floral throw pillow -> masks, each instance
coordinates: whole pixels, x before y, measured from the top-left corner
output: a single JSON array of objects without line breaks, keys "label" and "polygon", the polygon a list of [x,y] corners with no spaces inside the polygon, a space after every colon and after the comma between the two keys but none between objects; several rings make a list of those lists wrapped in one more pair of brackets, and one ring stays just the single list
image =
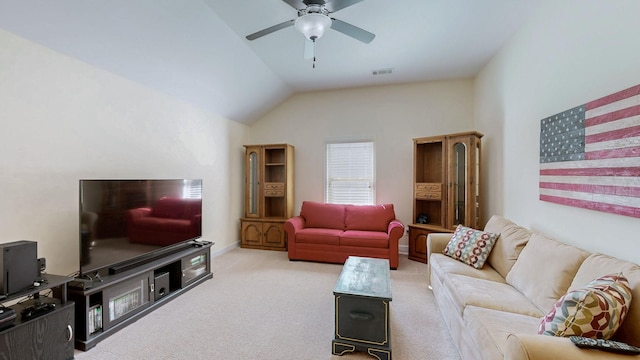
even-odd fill
[{"label": "floral throw pillow", "polygon": [[570,291],[557,301],[551,310],[540,322],[538,333],[553,336],[568,337],[573,335],[594,338],[610,339],[621,325],[630,307],[632,294],[628,281],[623,273],[602,276],[591,282],[584,287]]},{"label": "floral throw pillow", "polygon": [[498,234],[491,233],[474,229],[460,225],[458,225],[451,239],[442,253],[477,269],[481,269],[484,265],[498,237]]}]

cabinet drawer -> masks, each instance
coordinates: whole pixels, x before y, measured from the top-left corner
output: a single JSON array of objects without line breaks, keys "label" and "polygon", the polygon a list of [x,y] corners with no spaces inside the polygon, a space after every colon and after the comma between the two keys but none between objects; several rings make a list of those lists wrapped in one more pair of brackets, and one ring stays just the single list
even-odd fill
[{"label": "cabinet drawer", "polygon": [[416,192],[416,199],[429,200],[441,200],[442,197],[440,192],[428,192],[422,191],[420,192]]},{"label": "cabinet drawer", "polygon": [[430,200],[442,200],[442,184],[438,183],[415,183],[415,196],[417,199]]},{"label": "cabinet drawer", "polygon": [[285,183],[268,182],[264,184],[264,190],[283,190],[284,192],[285,187]]},{"label": "cabinet drawer", "polygon": [[416,182],[415,187],[416,193],[417,191],[436,192],[441,192],[442,187],[442,183],[417,183]]},{"label": "cabinet drawer", "polygon": [[267,197],[283,197],[284,195],[284,190],[265,190],[263,194]]}]

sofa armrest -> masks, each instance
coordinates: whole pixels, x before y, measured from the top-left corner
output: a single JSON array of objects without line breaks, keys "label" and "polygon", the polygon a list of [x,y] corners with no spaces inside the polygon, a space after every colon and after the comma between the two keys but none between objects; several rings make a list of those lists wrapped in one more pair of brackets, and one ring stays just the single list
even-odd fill
[{"label": "sofa armrest", "polygon": [[387,233],[391,236],[397,237],[398,239],[403,236],[404,231],[404,227],[403,223],[399,220],[395,219],[390,222],[388,226]]},{"label": "sofa armrest", "polygon": [[390,268],[395,270],[398,266],[399,262],[399,240],[404,234],[404,225],[399,219],[394,219],[389,223],[388,227],[387,232],[389,239],[389,256]]},{"label": "sofa armrest", "polygon": [[517,360],[543,360],[555,358],[559,356],[564,360],[571,360],[610,359],[639,359],[640,356],[633,356],[618,354],[592,349],[581,349],[574,345],[568,338],[543,335],[520,335],[510,334],[507,339],[504,354],[504,359]]},{"label": "sofa armrest", "polygon": [[429,233],[426,240],[427,254],[427,272],[427,280],[429,284],[429,288],[431,289],[431,283],[430,285],[431,277],[431,264],[429,260],[431,254],[436,253],[442,253],[451,238],[453,234],[449,233]]},{"label": "sofa armrest", "polygon": [[288,255],[289,259],[298,259],[296,254],[297,250],[296,241],[296,233],[305,227],[305,219],[301,216],[296,216],[288,219],[284,224],[284,229],[286,234],[286,238]]},{"label": "sofa armrest", "polygon": [[134,220],[139,218],[146,217],[150,216],[152,211],[150,208],[134,208],[136,209],[131,209],[127,211],[127,216],[128,220]]},{"label": "sofa armrest", "polygon": [[284,223],[285,231],[291,235],[293,235],[298,231],[304,228],[305,226],[305,221],[303,217],[301,216],[297,216],[290,218]]},{"label": "sofa armrest", "polygon": [[446,246],[450,240],[453,234],[449,233],[431,233],[427,235],[427,259],[429,259],[430,255],[434,253],[442,253]]}]

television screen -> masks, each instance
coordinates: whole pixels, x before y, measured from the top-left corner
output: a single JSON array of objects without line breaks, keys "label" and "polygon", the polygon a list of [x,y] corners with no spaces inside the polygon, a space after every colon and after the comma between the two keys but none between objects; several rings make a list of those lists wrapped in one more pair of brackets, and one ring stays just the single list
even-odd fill
[{"label": "television screen", "polygon": [[153,180],[80,180],[80,277],[95,274],[114,273],[125,265],[152,259],[156,255],[178,248],[187,242],[201,237],[202,189],[202,181],[186,179],[157,179]]}]

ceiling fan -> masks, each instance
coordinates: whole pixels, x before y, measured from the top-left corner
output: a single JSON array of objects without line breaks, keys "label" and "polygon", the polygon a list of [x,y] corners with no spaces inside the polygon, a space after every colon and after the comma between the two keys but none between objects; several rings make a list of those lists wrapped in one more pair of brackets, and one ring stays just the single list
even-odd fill
[{"label": "ceiling fan", "polygon": [[293,26],[304,35],[307,40],[305,44],[305,58],[315,58],[315,41],[321,37],[328,28],[335,30],[362,42],[368,44],[375,38],[375,34],[330,16],[333,13],[352,5],[359,3],[364,0],[282,0],[287,4],[296,9],[298,13],[298,17],[272,26],[246,36],[247,40],[254,40],[274,32],[288,27]]}]

